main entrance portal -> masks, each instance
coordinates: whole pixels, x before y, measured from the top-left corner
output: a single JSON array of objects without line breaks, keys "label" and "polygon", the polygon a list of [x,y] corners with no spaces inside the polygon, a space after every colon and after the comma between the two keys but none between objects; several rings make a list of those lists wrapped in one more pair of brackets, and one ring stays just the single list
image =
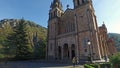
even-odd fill
[{"label": "main entrance portal", "polygon": [[71,47],[71,52],[72,58],[75,57],[75,45],[73,43]]},{"label": "main entrance portal", "polygon": [[60,61],[61,59],[61,53],[62,55],[61,50],[61,46],[59,46],[58,49],[58,57]]},{"label": "main entrance portal", "polygon": [[63,58],[65,59],[69,59],[69,51],[68,44],[64,44],[63,49]]}]

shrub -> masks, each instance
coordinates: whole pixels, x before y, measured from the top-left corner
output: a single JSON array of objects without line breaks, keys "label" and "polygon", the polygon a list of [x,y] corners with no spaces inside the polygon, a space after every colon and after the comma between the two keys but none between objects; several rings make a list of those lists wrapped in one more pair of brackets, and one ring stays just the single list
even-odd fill
[{"label": "shrub", "polygon": [[5,57],[4,54],[0,54],[0,59],[1,59]]},{"label": "shrub", "polygon": [[85,63],[84,68],[95,68],[91,66],[87,64],[86,65]]},{"label": "shrub", "polygon": [[111,65],[111,63],[103,63],[101,64],[86,64],[85,63],[84,68],[112,68]]},{"label": "shrub", "polygon": [[120,53],[118,53],[110,57],[110,61],[113,65],[114,67],[118,68],[120,65]]},{"label": "shrub", "polygon": [[100,68],[112,68],[110,63],[106,63],[104,64],[100,64]]},{"label": "shrub", "polygon": [[99,68],[99,64],[91,64],[89,65],[95,68]]}]

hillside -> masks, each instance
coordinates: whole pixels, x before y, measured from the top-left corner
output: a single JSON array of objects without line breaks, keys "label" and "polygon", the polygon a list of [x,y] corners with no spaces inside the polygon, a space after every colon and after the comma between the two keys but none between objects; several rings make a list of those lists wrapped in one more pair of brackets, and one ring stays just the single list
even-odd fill
[{"label": "hillside", "polygon": [[114,33],[109,33],[109,35],[108,33],[109,37],[113,37],[115,41],[116,46],[118,51],[120,52],[120,34]]},{"label": "hillside", "polygon": [[[27,30],[30,46],[31,44],[30,48],[31,46],[32,50],[35,50],[35,47],[39,45],[41,47],[43,46],[41,44],[45,43],[46,44],[47,29],[46,28],[34,23],[34,22],[29,21],[25,20],[25,21],[27,24],[26,28],[27,26]],[[3,46],[4,47],[3,45],[6,44],[5,41],[7,36],[8,36],[13,33],[14,28],[17,24],[18,26],[18,23],[22,20],[20,19],[4,19],[0,21],[0,59],[2,55],[3,58],[2,54],[4,54]],[[45,52],[45,46],[44,44],[44,48],[40,48],[43,49]]]}]

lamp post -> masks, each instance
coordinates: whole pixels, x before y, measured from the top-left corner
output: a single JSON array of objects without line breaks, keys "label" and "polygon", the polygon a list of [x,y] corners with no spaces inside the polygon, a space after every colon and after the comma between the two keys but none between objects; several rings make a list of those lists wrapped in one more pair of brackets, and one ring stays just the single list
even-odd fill
[{"label": "lamp post", "polygon": [[92,62],[91,50],[90,46],[91,44],[90,40],[88,40],[87,43],[89,47],[89,60],[91,64]]}]

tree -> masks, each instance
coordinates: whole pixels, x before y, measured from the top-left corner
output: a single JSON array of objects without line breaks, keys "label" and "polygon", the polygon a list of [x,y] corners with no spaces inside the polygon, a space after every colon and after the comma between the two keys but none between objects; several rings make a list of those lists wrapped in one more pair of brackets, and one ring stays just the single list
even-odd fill
[{"label": "tree", "polygon": [[41,39],[36,43],[38,44],[34,46],[35,50],[34,51],[34,57],[36,58],[45,59],[46,51],[46,40],[45,39]]},{"label": "tree", "polygon": [[116,68],[120,67],[120,53],[118,53],[110,57],[110,62],[113,64],[114,68]]},{"label": "tree", "polygon": [[26,25],[27,25],[23,19],[19,22],[19,24],[20,25],[16,26],[15,30],[16,28],[15,32],[16,40],[15,39],[16,49],[16,58],[21,58],[28,59],[26,58],[31,57],[32,52],[32,48],[30,48],[30,43],[29,45],[28,38],[27,29]]},{"label": "tree", "polygon": [[[5,20],[1,21],[0,25],[3,25],[1,26],[0,27],[0,58],[4,58],[5,57],[9,54],[9,56],[7,57],[12,58],[17,57],[16,53],[17,54],[16,50],[17,51],[18,51],[17,48],[18,44],[17,46],[18,42],[17,41],[21,39],[18,39],[18,35],[19,37],[20,35],[18,32],[19,31],[23,32],[20,30],[22,30],[21,26],[19,30],[18,27],[19,29],[19,24],[21,21],[21,19],[7,19],[8,20]],[[46,45],[46,40],[43,39],[46,39],[47,33],[47,29],[43,27],[38,25],[33,22],[25,20],[22,19],[24,22],[25,23],[27,24],[24,25],[25,29],[24,30],[27,36],[26,37],[28,45],[28,49],[29,49],[31,53],[35,53],[36,52],[36,56],[40,56],[37,58],[39,58],[45,54],[45,46],[43,45],[44,41]],[[37,32],[37,37],[36,35],[37,41],[36,40],[37,44],[38,45],[34,45],[34,40],[33,42],[34,34],[36,34]],[[35,54],[32,54],[32,57],[35,56]],[[36,48],[36,51],[35,49],[35,47],[37,47],[39,48]],[[22,35],[24,34],[20,34]],[[34,52],[33,50],[34,50],[35,50]]]},{"label": "tree", "polygon": [[[13,33],[9,34],[5,40],[4,45],[3,43],[4,47],[4,52],[6,56],[9,56],[9,58],[14,58],[15,56],[16,50],[16,46],[14,45],[16,45],[14,40],[16,40],[15,35],[16,34]],[[12,57],[10,57],[11,54]]]},{"label": "tree", "polygon": [[32,53],[32,48],[30,47],[30,43],[28,41],[27,27],[25,26],[27,25],[23,19],[21,19],[18,24],[18,26],[17,24],[15,28],[14,26],[13,34],[12,34],[7,37],[7,41],[6,48],[5,49],[9,47],[9,51],[13,53],[11,54],[15,53],[15,57],[19,59],[27,59],[31,57]]}]

